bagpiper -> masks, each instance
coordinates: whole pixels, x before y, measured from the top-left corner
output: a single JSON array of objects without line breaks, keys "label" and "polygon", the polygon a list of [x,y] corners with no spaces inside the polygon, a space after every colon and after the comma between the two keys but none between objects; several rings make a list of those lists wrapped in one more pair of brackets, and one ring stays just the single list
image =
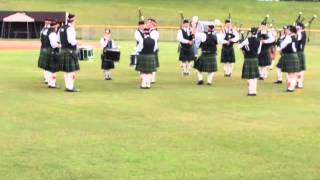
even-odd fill
[{"label": "bagpiper", "polygon": [[48,83],[48,87],[51,88],[57,88],[56,81],[56,72],[60,71],[59,70],[58,64],[59,48],[62,46],[57,42],[59,41],[58,38],[57,33],[59,25],[56,21],[52,21],[50,24],[50,28],[48,30],[48,35],[47,37],[50,44],[50,46],[47,50],[49,51],[47,52],[49,55],[48,62],[46,70],[47,70],[49,74]]},{"label": "bagpiper", "polygon": [[182,28],[178,31],[177,35],[177,39],[179,43],[180,41],[180,52],[179,59],[181,62],[183,74],[185,76],[190,75],[191,73],[192,62],[194,58],[194,54],[192,46],[193,45],[193,41],[194,35],[193,37],[192,31],[190,27],[189,21],[186,18],[184,21],[183,19]]},{"label": "bagpiper", "polygon": [[231,77],[233,70],[233,66],[235,62],[235,54],[233,44],[239,41],[239,35],[237,31],[232,27],[232,24],[231,19],[226,19],[224,28],[222,32],[224,39],[223,45],[222,46],[221,59],[221,63],[224,64],[224,76],[227,77]]},{"label": "bagpiper", "polygon": [[220,34],[220,36],[215,32],[215,28],[213,24],[208,26],[208,32],[204,33],[200,32],[195,33],[195,38],[196,44],[199,44],[199,48],[200,46],[202,52],[200,56],[195,62],[194,67],[197,71],[198,83],[196,84],[201,85],[205,84],[204,83],[203,78],[203,72],[204,72],[208,73],[207,80],[207,85],[212,85],[214,74],[218,69],[216,57],[217,55],[217,47],[218,43],[222,43],[222,38]]},{"label": "bagpiper", "polygon": [[260,40],[262,44],[261,51],[258,58],[259,60],[259,69],[260,75],[259,80],[265,80],[268,76],[268,67],[272,66],[271,65],[271,62],[270,49],[273,44],[275,41],[275,37],[274,37],[272,32],[268,30],[268,26],[266,21],[263,21],[260,26],[260,30],[258,33],[258,37]]},{"label": "bagpiper", "polygon": [[287,80],[287,92],[294,92],[296,86],[297,80],[297,73],[300,72],[299,59],[297,52],[296,45],[297,41],[296,36],[296,30],[295,26],[294,26],[289,25],[287,29],[285,29],[285,36],[283,40],[280,44],[280,48],[282,53],[281,57],[282,71],[288,73]]},{"label": "bagpiper", "polygon": [[157,41],[150,36],[150,29],[146,28],[144,31],[144,38],[140,40],[136,49],[136,54],[138,54],[138,62],[136,66],[136,70],[141,73],[140,74],[141,81],[140,88],[143,89],[150,89],[151,87],[153,75],[151,74],[156,71],[156,52],[158,48]]},{"label": "bagpiper", "polygon": [[[150,32],[150,37],[156,41],[157,41],[157,48],[155,52],[156,68],[158,69],[160,67],[159,58],[159,54],[158,56],[159,50],[158,42],[159,40],[159,33],[157,29],[157,21],[155,19],[151,18],[148,19],[147,28],[149,28]],[[154,71],[153,73],[152,71],[152,77],[151,82],[152,84],[156,83],[156,72],[158,71]]]},{"label": "bagpiper", "polygon": [[305,31],[305,27],[303,23],[302,22],[298,22],[296,26],[297,30],[297,45],[296,43],[297,52],[299,59],[299,72],[297,78],[298,83],[297,84],[297,88],[303,88],[304,77],[304,73],[306,69],[305,53],[304,52],[307,39],[307,36]]},{"label": "bagpiper", "polygon": [[44,70],[44,80],[45,84],[48,84],[49,78],[49,73],[46,69],[48,65],[47,66],[49,56],[48,51],[47,49],[50,48],[50,43],[48,37],[48,31],[50,27],[50,24],[52,20],[51,18],[46,18],[44,21],[44,26],[42,30],[40,32],[40,40],[41,44],[40,53],[38,60],[38,67]]},{"label": "bagpiper", "polygon": [[243,51],[244,57],[244,62],[242,70],[242,79],[247,79],[248,83],[248,96],[256,96],[257,94],[257,78],[259,78],[260,77],[258,65],[258,56],[261,51],[261,48],[262,44],[259,39],[257,35],[258,31],[258,29],[253,27],[250,31],[251,32],[251,36],[240,43],[238,47]]},{"label": "bagpiper", "polygon": [[76,74],[75,72],[80,70],[80,67],[78,59],[77,48],[77,44],[75,26],[75,22],[76,18],[74,14],[69,14],[68,17],[68,23],[61,28],[59,32],[61,47],[60,57],[59,68],[63,73],[64,71],[64,77],[66,89],[64,90],[67,92],[79,92],[80,90],[75,88],[74,86],[74,82],[76,78]]}]

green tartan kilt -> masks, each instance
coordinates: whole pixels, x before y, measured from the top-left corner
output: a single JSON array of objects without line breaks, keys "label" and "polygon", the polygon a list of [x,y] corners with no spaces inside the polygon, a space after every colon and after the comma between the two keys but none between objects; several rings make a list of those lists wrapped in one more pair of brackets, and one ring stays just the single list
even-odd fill
[{"label": "green tartan kilt", "polygon": [[282,72],[292,73],[301,71],[300,70],[299,61],[299,59],[297,53],[292,53],[290,54],[283,54],[281,58],[282,60],[282,70],[281,68]]},{"label": "green tartan kilt", "polygon": [[234,48],[233,46],[230,46],[226,47],[222,47],[221,58],[221,63],[235,63],[235,55]]},{"label": "green tartan kilt", "polygon": [[136,70],[141,72],[148,73],[155,72],[156,70],[156,55],[154,54],[139,54],[137,58]]},{"label": "green tartan kilt", "polygon": [[297,54],[299,58],[299,63],[300,71],[305,71],[306,69],[305,55],[306,54],[302,51],[298,52]]},{"label": "green tartan kilt", "polygon": [[47,71],[55,73],[55,72],[59,71],[58,62],[58,54],[56,53],[54,53],[53,49],[49,48],[45,48],[41,50],[38,65],[39,67]]},{"label": "green tartan kilt", "polygon": [[48,61],[50,57],[50,55],[49,48],[41,48],[40,50],[40,54],[38,60],[38,67],[45,70],[46,68],[47,70],[48,65]]},{"label": "green tartan kilt", "polygon": [[200,72],[206,72],[210,73],[213,72],[217,72],[218,69],[216,57],[216,54],[201,54],[201,55],[197,61],[195,62],[194,67],[196,69]]},{"label": "green tartan kilt", "polygon": [[189,47],[191,48],[185,48],[181,47],[180,51],[179,60],[182,62],[191,62],[194,58],[194,56],[192,46]]},{"label": "green tartan kilt", "polygon": [[245,58],[242,70],[242,79],[255,79],[260,77],[258,65],[258,58]]},{"label": "green tartan kilt", "polygon": [[59,62],[58,67],[59,65],[59,70],[65,72],[72,72],[80,70],[80,64],[79,66],[78,56],[76,50],[65,49],[61,49],[61,51],[59,57]]},{"label": "green tartan kilt", "polygon": [[160,66],[159,61],[158,50],[155,54],[156,67],[159,68]]},{"label": "green tartan kilt", "polygon": [[270,49],[266,49],[266,50],[261,51],[258,57],[258,65],[261,67],[270,66],[271,64],[271,58],[269,50]]},{"label": "green tartan kilt", "polygon": [[276,64],[277,68],[282,69],[283,63],[282,64],[283,59],[282,61],[282,54],[280,58],[278,61],[277,66]]}]

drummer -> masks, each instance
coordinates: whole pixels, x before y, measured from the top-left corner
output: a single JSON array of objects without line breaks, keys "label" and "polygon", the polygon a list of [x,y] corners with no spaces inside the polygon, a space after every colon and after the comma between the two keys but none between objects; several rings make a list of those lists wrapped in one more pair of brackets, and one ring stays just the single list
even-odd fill
[{"label": "drummer", "polygon": [[101,56],[101,61],[102,61],[101,65],[101,69],[103,69],[104,77],[105,80],[112,80],[111,75],[111,70],[115,68],[114,62],[112,60],[108,59],[105,58],[105,53],[107,49],[117,50],[117,46],[116,44],[111,38],[111,30],[106,28],[103,36],[100,41],[101,47],[103,50],[103,52]]}]

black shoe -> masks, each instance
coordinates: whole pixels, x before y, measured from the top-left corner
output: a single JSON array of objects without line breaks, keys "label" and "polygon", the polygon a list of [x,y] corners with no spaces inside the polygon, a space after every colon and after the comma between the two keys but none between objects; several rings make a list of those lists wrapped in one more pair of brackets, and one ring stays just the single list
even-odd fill
[{"label": "black shoe", "polygon": [[287,89],[286,92],[290,92],[291,93],[295,91],[293,90],[291,90]]},{"label": "black shoe", "polygon": [[203,85],[204,83],[204,81],[202,80],[200,81],[198,81],[197,85]]},{"label": "black shoe", "polygon": [[300,86],[296,86],[297,89],[303,89],[303,85],[301,88]]},{"label": "black shoe", "polygon": [[259,80],[264,80],[264,78],[263,77],[259,77]]},{"label": "black shoe", "polygon": [[249,94],[248,92],[247,96],[258,96],[255,94]]},{"label": "black shoe", "polygon": [[147,89],[147,87],[144,87],[140,86],[140,89]]},{"label": "black shoe", "polygon": [[273,83],[275,84],[280,84],[284,83],[280,80],[278,80]]},{"label": "black shoe", "polygon": [[67,89],[66,87],[65,91],[68,92],[75,93],[76,92],[80,92],[80,90],[75,88],[73,89]]},{"label": "black shoe", "polygon": [[106,77],[105,80],[112,80],[112,78],[110,77]]},{"label": "black shoe", "polygon": [[213,84],[211,83],[207,83],[208,86],[211,86]]},{"label": "black shoe", "polygon": [[51,89],[57,89],[59,87],[57,86],[50,86],[49,84],[48,88]]},{"label": "black shoe", "polygon": [[157,82],[151,82],[151,84],[155,84]]}]

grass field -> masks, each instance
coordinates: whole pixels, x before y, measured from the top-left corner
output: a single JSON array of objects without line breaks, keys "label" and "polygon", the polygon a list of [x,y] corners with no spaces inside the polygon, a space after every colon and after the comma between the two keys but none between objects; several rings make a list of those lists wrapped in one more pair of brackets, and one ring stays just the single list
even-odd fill
[{"label": "grass field", "polygon": [[[153,17],[158,20],[160,26],[172,25],[177,26],[180,20],[178,12],[183,11],[186,17],[197,15],[202,19],[211,19],[218,18],[223,20],[227,17],[229,8],[232,12],[232,17],[237,24],[243,23],[246,28],[254,25],[258,25],[266,14],[270,14],[270,18],[275,20],[274,24],[280,27],[286,24],[291,23],[295,20],[297,13],[300,11],[304,12],[308,20],[314,13],[319,15],[320,3],[314,2],[258,2],[255,0],[195,0],[135,0],[75,0],[70,1],[60,0],[43,1],[41,0],[0,0],[0,10],[22,10],[51,11],[67,11],[72,12],[78,15],[78,20],[79,24],[88,24],[135,25],[137,22],[137,11],[138,7],[142,8],[143,12],[146,17]],[[320,23],[315,23],[313,28],[320,28]]]},{"label": "grass field", "polygon": [[[62,73],[58,73],[58,81],[62,89],[50,90],[42,84],[42,72],[36,66],[38,51],[0,51],[0,179],[84,179],[224,179],[283,180],[320,179],[320,173],[320,121],[319,101],[320,97],[319,68],[319,47],[307,47],[308,70],[306,74],[305,89],[299,90],[292,94],[284,93],[285,85],[274,85],[275,71],[271,72],[271,76],[267,81],[258,83],[258,97],[246,97],[246,82],[240,79],[242,56],[238,50],[236,71],[231,79],[225,79],[220,66],[213,86],[197,86],[195,76],[182,77],[179,72],[176,49],[177,43],[161,43],[160,61],[161,67],[158,76],[158,83],[150,90],[139,90],[137,73],[128,67],[128,57],[134,45],[133,42],[120,42],[123,54],[121,62],[117,65],[112,82],[103,81],[99,58],[93,62],[82,62],[76,85],[83,91],[77,94],[68,94],[63,91]],[[94,54],[99,57],[99,51]]]}]

